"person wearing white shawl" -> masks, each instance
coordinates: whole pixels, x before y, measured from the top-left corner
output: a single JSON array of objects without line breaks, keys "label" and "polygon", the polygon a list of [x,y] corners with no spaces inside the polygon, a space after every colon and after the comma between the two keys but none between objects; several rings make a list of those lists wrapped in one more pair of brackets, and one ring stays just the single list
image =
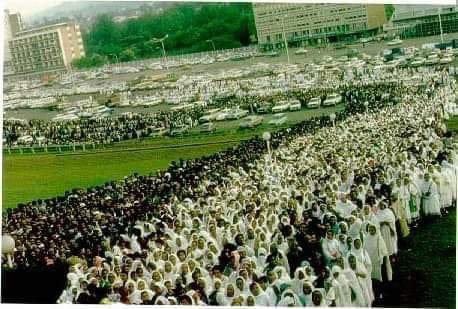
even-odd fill
[{"label": "person wearing white shawl", "polygon": [[339,234],[338,237],[339,247],[338,251],[339,249],[340,256],[346,256],[348,250],[347,241],[346,243],[347,236],[344,234]]},{"label": "person wearing white shawl", "polygon": [[358,208],[357,207],[356,205],[355,205],[348,199],[347,194],[341,194],[340,199],[341,200],[337,201],[335,210],[341,217],[345,218],[351,215],[352,211]]},{"label": "person wearing white shawl", "polygon": [[301,292],[298,294],[296,295],[298,295],[302,305],[303,306],[307,307],[312,305],[312,295],[313,285],[312,283],[308,281],[304,281],[303,284]]},{"label": "person wearing white shawl", "polygon": [[223,306],[230,306],[234,298],[238,297],[238,294],[236,294],[236,290],[233,284],[232,283],[228,283],[221,291],[217,292],[216,299],[218,305]]},{"label": "person wearing white shawl", "polygon": [[294,277],[289,283],[290,286],[293,291],[298,295],[299,295],[302,293],[303,285],[306,278],[305,271],[305,270],[300,267],[299,267],[295,270]]},{"label": "person wearing white shawl", "polygon": [[312,304],[310,304],[314,307],[327,307],[326,303],[327,295],[327,294],[324,289],[319,288],[312,290]]},{"label": "person wearing white shawl", "polygon": [[251,294],[255,299],[255,302],[257,306],[274,306],[276,302],[272,302],[268,295],[263,291],[262,290],[258,283],[254,282],[252,282],[249,287]]},{"label": "person wearing white shawl", "polygon": [[140,291],[136,288],[136,283],[132,280],[129,279],[126,283],[125,286],[127,288],[128,294],[128,299],[130,304],[141,304],[141,295]]},{"label": "person wearing white shawl", "polygon": [[[344,264],[349,265],[343,268],[341,273],[347,280],[352,294],[351,301],[351,305],[359,307],[366,307],[368,303],[366,300],[365,295],[361,286],[361,283],[365,284],[365,281],[361,282],[359,276],[365,276],[368,274],[361,268],[356,268],[356,259],[354,256],[350,255],[352,258],[352,262],[355,262],[354,268],[350,266],[348,260],[345,260]],[[361,263],[358,264],[361,265]]]},{"label": "person wearing white shawl", "polygon": [[436,183],[432,179],[431,175],[429,173],[425,173],[423,182],[421,186],[422,200],[421,205],[422,203],[422,208],[425,216],[430,216],[434,215],[441,216],[440,206],[439,195],[438,189]]},{"label": "person wearing white shawl", "polygon": [[141,291],[141,304],[146,305],[151,304],[151,302],[154,296],[154,294],[151,290],[147,289],[145,289]]},{"label": "person wearing white shawl", "polygon": [[363,284],[367,287],[368,295],[368,299],[370,300],[369,305],[374,300],[374,296],[372,286],[372,280],[371,276],[372,268],[372,263],[368,253],[367,252],[363,247],[362,245],[362,241],[358,238],[357,238],[353,240],[353,244],[351,250],[349,254],[355,256],[357,260],[367,272],[368,274],[365,279],[365,284]]},{"label": "person wearing white shawl", "polygon": [[359,262],[355,255],[349,254],[348,259],[349,269],[351,269],[354,273],[356,278],[362,293],[363,300],[359,300],[363,302],[361,306],[371,306],[374,299],[374,295],[372,287],[372,281],[370,278],[370,272],[366,268],[363,263]]},{"label": "person wearing white shawl", "polygon": [[321,244],[326,263],[328,265],[332,264],[335,260],[336,258],[340,256],[339,247],[339,243],[334,237],[333,231],[329,229],[326,233],[326,237],[322,239]]},{"label": "person wearing white shawl", "polygon": [[287,284],[291,279],[288,273],[284,267],[280,266],[276,266],[273,270],[277,275],[276,285],[279,287],[284,284]]},{"label": "person wearing white shawl", "polygon": [[385,242],[386,248],[389,256],[394,255],[392,254],[397,254],[398,250],[398,242],[396,228],[396,220],[393,211],[387,207],[385,203],[381,202],[379,205],[379,210],[376,215],[378,220],[380,224],[380,232]]},{"label": "person wearing white shawl", "polygon": [[290,289],[286,289],[282,294],[280,300],[277,305],[277,306],[282,307],[300,307],[301,305],[301,303],[299,297]]},{"label": "person wearing white shawl", "polygon": [[385,264],[386,275],[388,281],[392,281],[392,272],[391,265],[388,253],[385,242],[380,233],[376,225],[368,225],[368,233],[364,240],[364,248],[367,252],[369,256],[372,263],[372,268],[371,277],[379,282],[383,282],[382,271],[382,265]]},{"label": "person wearing white shawl", "polygon": [[358,218],[352,215],[352,216],[349,217],[349,225],[348,236],[352,238],[352,239],[359,238],[362,226],[362,222],[361,219]]},{"label": "person wearing white shawl", "polygon": [[351,299],[351,289],[349,283],[342,270],[340,266],[334,265],[332,269],[331,289],[335,296],[335,303],[337,307],[349,306],[352,304]]},{"label": "person wearing white shawl", "polygon": [[449,169],[445,168],[440,167],[442,166],[437,166],[437,176],[440,182],[439,187],[439,188],[441,207],[444,210],[449,207],[452,203],[453,196],[452,181],[452,177],[453,177],[450,173]]}]

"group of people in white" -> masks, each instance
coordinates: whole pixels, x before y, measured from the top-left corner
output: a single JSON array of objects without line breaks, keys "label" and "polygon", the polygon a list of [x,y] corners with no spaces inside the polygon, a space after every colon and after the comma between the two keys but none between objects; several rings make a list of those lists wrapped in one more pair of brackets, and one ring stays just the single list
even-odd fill
[{"label": "group of people in white", "polygon": [[442,71],[439,82],[422,77],[425,87],[399,93],[400,103],[376,111],[357,114],[329,126],[287,140],[255,162],[248,163],[249,168],[230,169],[229,177],[223,184],[212,187],[210,181],[204,180],[194,191],[202,193],[197,199],[176,199],[166,206],[174,222],[165,226],[162,237],[147,237],[157,232],[154,222],[138,221],[136,227],[138,233],[123,236],[123,241],[108,244],[104,256],[72,265],[67,276],[69,284],[59,299],[58,303],[115,303],[161,305],[284,306],[371,306],[375,302],[383,304],[384,285],[393,280],[393,268],[399,249],[400,239],[408,236],[412,227],[424,219],[444,215],[456,200],[458,159],[454,147],[444,135],[446,131],[444,122],[455,103],[455,81]]}]

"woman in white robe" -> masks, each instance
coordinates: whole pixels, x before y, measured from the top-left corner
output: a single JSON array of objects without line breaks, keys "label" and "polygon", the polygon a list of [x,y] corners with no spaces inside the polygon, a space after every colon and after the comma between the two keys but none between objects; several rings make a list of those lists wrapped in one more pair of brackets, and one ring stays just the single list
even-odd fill
[{"label": "woman in white robe", "polygon": [[234,298],[238,297],[234,284],[230,283],[226,284],[225,288],[218,292],[216,296],[216,300],[219,306],[230,306]]},{"label": "woman in white robe", "polygon": [[386,274],[388,281],[392,281],[392,271],[388,253],[384,240],[380,234],[376,225],[368,225],[368,233],[364,240],[364,248],[369,255],[370,259],[372,263],[372,268],[371,277],[379,282],[383,282],[382,271],[382,266],[385,262],[386,270]]},{"label": "woman in white robe", "polygon": [[335,296],[335,303],[337,307],[352,306],[351,295],[351,290],[350,285],[342,270],[339,266],[336,265],[332,267],[331,289]]},{"label": "woman in white robe", "polygon": [[380,232],[385,242],[386,248],[389,256],[397,254],[398,250],[398,242],[396,228],[396,220],[393,211],[387,207],[385,203],[381,202],[379,205],[380,208],[376,215],[380,225]]},{"label": "woman in white robe", "polygon": [[345,272],[347,279],[351,282],[351,286],[356,296],[356,298],[353,303],[353,305],[358,306],[367,307],[371,306],[374,299],[373,296],[372,285],[369,286],[367,280],[368,276],[370,279],[370,273],[366,269],[362,263],[360,263],[354,255],[350,254],[348,257],[348,261],[349,267],[348,272]]},{"label": "woman in white robe", "polygon": [[422,199],[422,203],[421,201],[423,211],[426,216],[431,216],[435,215],[439,216],[441,215],[440,206],[439,194],[438,189],[436,184],[431,177],[430,173],[425,173],[424,177],[424,181],[421,187]]},{"label": "woman in white robe", "polygon": [[372,270],[372,263],[369,255],[367,251],[363,248],[362,241],[358,239],[354,239],[352,247],[349,255],[352,255],[356,257],[358,263],[360,263],[364,269],[368,274],[363,281],[364,281],[364,286],[367,287],[368,299],[368,303],[371,304],[375,298],[373,291],[371,274]]}]

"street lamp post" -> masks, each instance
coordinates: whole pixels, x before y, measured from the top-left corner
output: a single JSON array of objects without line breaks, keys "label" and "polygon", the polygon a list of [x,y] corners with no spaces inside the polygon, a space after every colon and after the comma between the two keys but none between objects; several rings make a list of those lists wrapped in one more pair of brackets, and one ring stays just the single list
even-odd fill
[{"label": "street lamp post", "polygon": [[288,44],[285,31],[284,20],[287,16],[288,15],[284,15],[281,20],[282,24],[282,33],[286,50],[287,57],[288,61],[288,64],[290,64],[290,58],[289,53]]},{"label": "street lamp post", "polygon": [[167,59],[165,50],[164,41],[164,40],[168,38],[168,34],[165,35],[165,36],[159,39],[157,38],[153,38],[151,41],[154,43],[161,43],[163,54],[164,61],[165,63],[166,69],[168,68],[167,65]]},{"label": "street lamp post", "polygon": [[271,153],[270,142],[271,136],[270,132],[267,131],[263,133],[262,138],[266,141],[269,157],[270,159],[271,157]]},{"label": "street lamp post", "polygon": [[441,43],[444,43],[443,32],[442,24],[441,19],[440,9],[438,9],[438,13],[439,25],[440,29]]},{"label": "street lamp post", "polygon": [[216,50],[215,45],[213,40],[209,39],[205,41],[212,44],[213,51],[215,55],[216,54]]},{"label": "street lamp post", "polygon": [[329,116],[332,123],[333,127],[335,127],[335,123],[336,115],[335,113],[331,113],[333,114],[329,114],[331,115]]},{"label": "street lamp post", "polygon": [[116,60],[116,66],[115,64],[116,71],[115,69],[116,73],[119,73],[119,60],[117,55],[115,54],[109,54],[113,56],[114,56]]}]

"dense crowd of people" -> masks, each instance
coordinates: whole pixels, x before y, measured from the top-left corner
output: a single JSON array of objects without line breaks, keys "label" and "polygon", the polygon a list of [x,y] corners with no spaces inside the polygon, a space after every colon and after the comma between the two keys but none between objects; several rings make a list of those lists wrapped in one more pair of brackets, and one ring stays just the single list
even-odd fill
[{"label": "dense crowd of people", "polygon": [[[422,83],[416,86],[393,82],[370,84],[362,81],[345,90],[346,107],[333,121],[327,116],[311,119],[272,134],[270,152],[261,138],[254,138],[228,150],[203,158],[172,163],[169,169],[147,176],[135,175],[84,190],[73,190],[63,196],[19,205],[3,214],[3,232],[15,238],[16,248],[13,257],[13,267],[19,269],[39,267],[51,268],[58,264],[69,263],[68,285],[59,298],[58,303],[112,303],[162,305],[333,306],[370,306],[382,298],[384,290],[393,278],[393,268],[400,246],[413,227],[427,219],[444,215],[456,199],[458,161],[454,147],[450,145],[444,124],[449,106],[455,103],[455,81],[442,72],[439,80],[425,76]],[[2,267],[8,267],[8,260],[2,255]]]}]

